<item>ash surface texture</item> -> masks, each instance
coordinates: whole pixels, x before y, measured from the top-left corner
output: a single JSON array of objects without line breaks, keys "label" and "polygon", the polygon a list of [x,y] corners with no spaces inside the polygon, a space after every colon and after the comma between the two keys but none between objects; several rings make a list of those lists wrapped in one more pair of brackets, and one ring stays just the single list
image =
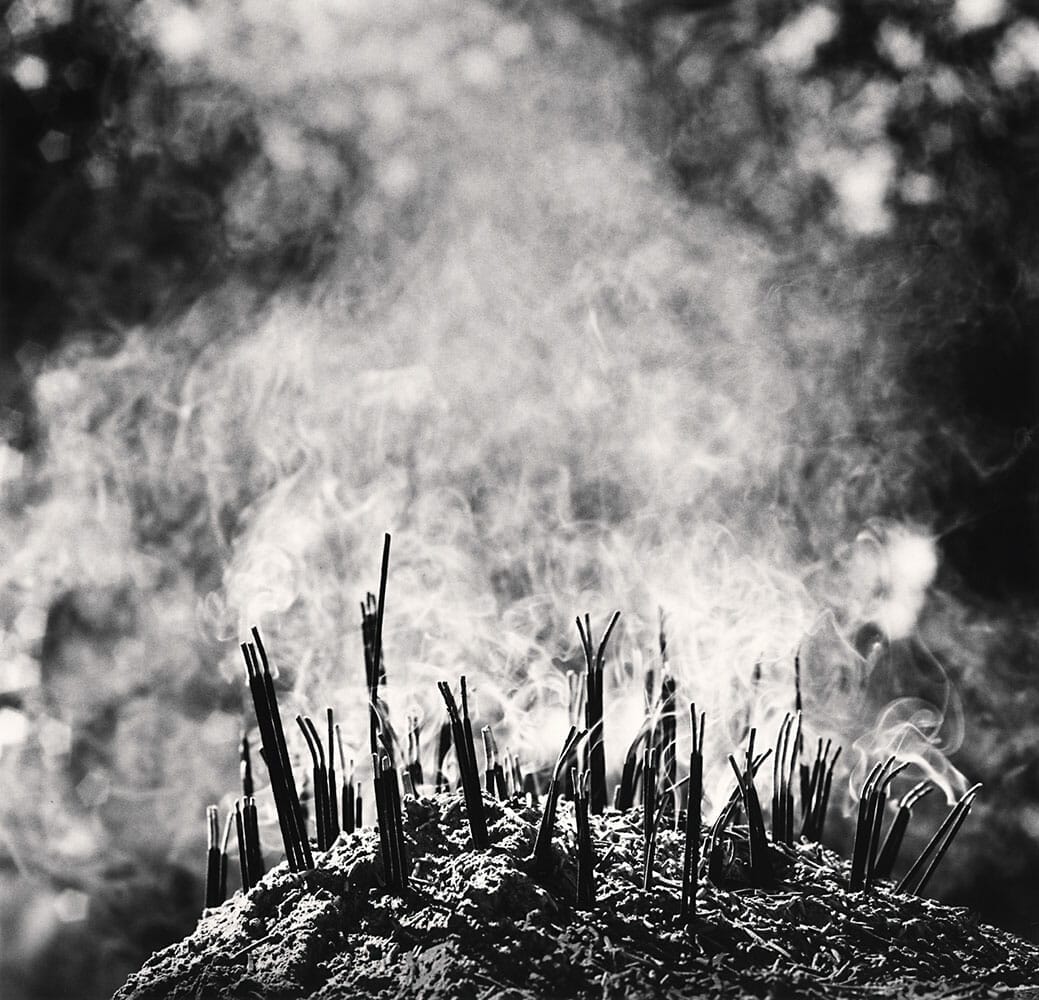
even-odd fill
[{"label": "ash surface texture", "polygon": [[377,832],[371,827],[339,839],[311,873],[291,874],[282,863],[248,894],[238,892],[219,908],[206,911],[192,936],[154,955],[117,993],[115,1000],[175,1000],[179,998],[388,998],[667,997],[983,997],[1005,995],[1014,987],[1039,982],[1039,948],[982,923],[968,911],[914,896],[900,896],[886,883],[868,894],[846,892],[847,863],[816,843],[772,848],[779,881],[767,892],[740,884],[740,828],[729,833],[731,886],[722,890],[701,880],[698,918],[691,934],[679,921],[682,839],[677,831],[660,831],[654,887],[642,891],[640,812],[592,817],[596,856],[597,900],[593,911],[575,909],[576,841],[572,809],[561,802],[554,843],[557,868],[539,881],[528,873],[526,862],[537,834],[539,811],[518,803],[485,802],[494,846],[488,852],[472,852],[461,793],[405,800],[405,825],[413,882],[403,900],[381,889]]}]

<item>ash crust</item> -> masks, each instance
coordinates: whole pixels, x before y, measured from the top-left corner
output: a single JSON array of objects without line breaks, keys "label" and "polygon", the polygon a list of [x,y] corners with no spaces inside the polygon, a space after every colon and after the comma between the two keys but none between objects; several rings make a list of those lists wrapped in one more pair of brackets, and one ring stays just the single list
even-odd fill
[{"label": "ash crust", "polygon": [[370,828],[340,838],[309,873],[290,873],[284,863],[270,871],[259,885],[204,913],[193,935],[154,955],[117,993],[114,1000],[206,1000],[210,998],[340,1000],[361,997],[426,1000],[530,1000],[536,998],[619,998],[811,997],[840,999],[856,997],[976,998],[1000,996],[1013,987],[1039,983],[1039,947],[979,922],[969,911],[918,897],[897,895],[886,882],[867,895],[846,891],[847,863],[820,845],[803,841],[792,849],[772,847],[780,881],[767,891],[741,885],[739,858],[743,842],[739,828],[732,832],[732,885],[724,889],[700,882],[698,920],[691,931],[678,919],[683,837],[675,831],[662,830],[657,845],[655,886],[641,889],[641,818],[638,810],[592,818],[596,855],[597,902],[592,912],[575,908],[577,850],[572,809],[561,802],[555,839],[556,871],[538,880],[527,871],[541,813],[517,802],[484,801],[494,847],[487,852],[472,852],[461,792],[405,800],[405,831],[412,868],[411,885],[403,900],[383,891],[377,832]]}]

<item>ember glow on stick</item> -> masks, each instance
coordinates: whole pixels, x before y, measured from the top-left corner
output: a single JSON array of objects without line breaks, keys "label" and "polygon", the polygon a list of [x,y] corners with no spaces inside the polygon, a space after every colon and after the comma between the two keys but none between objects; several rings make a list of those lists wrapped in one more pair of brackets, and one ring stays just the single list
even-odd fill
[{"label": "ember glow on stick", "polygon": [[220,871],[221,867],[221,857],[219,837],[219,822],[218,807],[210,804],[207,808],[207,864],[205,890],[205,908],[212,908],[220,905],[223,901],[224,897],[221,891]]}]

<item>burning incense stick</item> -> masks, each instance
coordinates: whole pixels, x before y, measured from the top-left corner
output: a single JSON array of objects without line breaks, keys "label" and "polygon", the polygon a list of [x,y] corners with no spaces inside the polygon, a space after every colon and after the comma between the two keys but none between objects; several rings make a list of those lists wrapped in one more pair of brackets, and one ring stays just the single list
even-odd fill
[{"label": "burning incense stick", "polygon": [[962,825],[981,786],[978,782],[969,788],[954,805],[926,847],[897,886],[897,891],[902,892],[910,891],[919,896],[947,851],[958,831]]},{"label": "burning incense stick", "polygon": [[552,868],[552,838],[561,778],[573,755],[580,740],[586,735],[572,725],[557,759],[545,796],[545,801],[538,832],[531,858],[531,869],[535,874],[548,874]]},{"label": "burning incense stick", "polygon": [[329,706],[326,710],[327,734],[327,791],[329,838],[329,846],[339,837],[340,830],[337,777],[335,767],[335,726],[333,709]]},{"label": "burning incense stick", "polygon": [[319,850],[324,851],[330,846],[329,828],[328,776],[322,744],[312,720],[298,715],[296,721],[303,734],[312,758],[313,771],[314,802],[317,846]]},{"label": "burning incense stick", "polygon": [[594,853],[589,815],[590,799],[590,774],[587,770],[579,773],[571,771],[574,782],[573,792],[577,833],[578,872],[576,904],[579,909],[593,909],[595,904]]},{"label": "burning incense stick", "polygon": [[220,846],[220,868],[219,895],[222,902],[227,898],[228,852],[230,835],[234,820],[234,810],[229,810],[225,820]]},{"label": "burning incense stick", "polygon": [[590,809],[593,814],[599,815],[606,809],[607,799],[605,752],[603,721],[604,707],[603,672],[606,648],[610,637],[620,617],[620,611],[615,611],[594,653],[592,648],[590,616],[586,615],[583,626],[579,616],[576,621],[586,661],[585,688],[585,728],[589,735],[588,746],[590,785]]},{"label": "burning incense stick", "polygon": [[409,716],[407,740],[408,749],[407,762],[407,769],[413,785],[416,790],[424,783],[424,776],[421,761],[421,726],[418,714]]},{"label": "burning incense stick", "polygon": [[500,800],[506,800],[508,796],[505,777],[505,772],[499,757],[498,746],[490,726],[486,726],[481,729],[485,748],[485,769],[486,785],[488,794],[496,797]]},{"label": "burning incense stick", "polygon": [[251,759],[250,744],[247,733],[243,730],[240,743],[240,775],[241,791],[244,798],[254,795],[254,783]]},{"label": "burning incense stick", "polygon": [[770,885],[774,880],[774,874],[768,851],[768,846],[763,817],[754,781],[753,749],[756,731],[753,727],[750,732],[744,770],[740,769],[732,755],[729,756],[729,761],[737,780],[747,819],[750,856],[750,877],[753,885],[760,888]]},{"label": "burning incense stick", "polygon": [[436,791],[446,791],[450,785],[444,768],[445,761],[452,742],[452,725],[449,721],[442,724],[439,733],[437,752],[436,785]]},{"label": "burning incense stick", "polygon": [[874,789],[873,796],[874,801],[871,807],[872,823],[867,853],[864,888],[868,889],[872,887],[876,877],[876,866],[880,835],[889,789],[895,778],[909,766],[909,762],[902,762],[889,768],[887,772],[878,781]]},{"label": "burning incense stick", "polygon": [[886,762],[879,762],[871,769],[860,791],[850,879],[850,887],[852,891],[861,890],[864,886],[869,839],[871,835],[873,818],[871,811],[874,801],[872,797],[874,786],[883,771],[895,760],[892,756]]},{"label": "burning incense stick", "polygon": [[313,859],[305,829],[302,811],[293,775],[268,659],[257,628],[252,629],[254,642],[241,644],[255,711],[261,734],[261,756],[268,770],[282,834],[286,857],[293,872],[313,868]]},{"label": "burning incense stick", "polygon": [[205,908],[212,908],[218,906],[223,902],[224,896],[221,890],[221,855],[219,837],[219,814],[217,805],[209,805],[206,810],[207,826],[207,864],[205,888]]},{"label": "burning incense stick", "polygon": [[487,829],[472,737],[471,724],[468,713],[466,686],[464,675],[460,680],[463,715],[459,715],[458,706],[447,682],[438,682],[438,686],[447,707],[461,779],[473,844],[478,849],[486,849],[490,843]]},{"label": "burning incense stick", "polygon": [[615,790],[614,805],[619,811],[628,811],[633,807],[639,769],[639,758],[643,745],[649,737],[648,719],[628,748],[623,766],[621,779]]},{"label": "burning incense stick", "polygon": [[250,883],[254,885],[258,883],[265,873],[265,866],[259,838],[258,817],[257,809],[254,798],[250,796],[245,801],[243,809],[243,819],[246,842],[246,849]]},{"label": "burning incense stick", "polygon": [[390,764],[388,755],[373,755],[373,783],[376,803],[377,819],[384,879],[387,889],[401,895],[407,887],[407,863],[404,845],[400,798],[395,769]]},{"label": "burning incense stick", "polygon": [[874,873],[875,878],[891,878],[902,843],[912,815],[913,806],[935,788],[929,781],[925,780],[914,786],[900,800],[897,812],[876,862]]},{"label": "burning incense stick", "polygon": [[655,825],[659,752],[658,747],[648,747],[644,750],[643,763],[642,808],[643,812],[643,889],[647,891],[652,883],[653,864],[655,857]]},{"label": "burning incense stick", "polygon": [[697,895],[699,868],[699,848],[702,826],[703,766],[703,752],[705,721],[705,713],[701,713],[698,726],[695,704],[690,704],[691,735],[691,749],[689,761],[689,787],[684,844],[681,907],[681,917],[688,922],[695,919],[697,910]]},{"label": "burning incense stick", "polygon": [[236,800],[234,810],[240,870],[241,883],[243,892],[248,892],[252,885],[250,876],[247,841],[244,826],[244,819],[240,800]]}]

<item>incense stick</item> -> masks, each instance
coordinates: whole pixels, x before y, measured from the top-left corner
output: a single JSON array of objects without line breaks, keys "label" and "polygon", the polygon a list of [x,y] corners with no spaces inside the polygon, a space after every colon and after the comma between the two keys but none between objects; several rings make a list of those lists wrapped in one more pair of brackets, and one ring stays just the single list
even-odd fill
[{"label": "incense stick", "polygon": [[705,713],[700,714],[698,727],[695,703],[690,705],[691,737],[691,749],[689,761],[689,792],[686,812],[681,905],[681,917],[689,923],[695,918],[697,913],[697,893],[699,877],[699,848],[702,829],[703,751],[705,724]]},{"label": "incense stick", "polygon": [[475,849],[486,849],[490,845],[472,740],[472,729],[468,714],[465,678],[461,677],[460,682],[464,717],[459,715],[458,706],[447,682],[438,682],[438,686],[447,708],[461,779],[472,840]]},{"label": "incense stick", "polygon": [[221,890],[221,856],[219,838],[219,820],[218,807],[214,805],[208,805],[206,810],[207,830],[207,863],[205,887],[205,908],[211,908],[219,906],[224,901],[224,896]]},{"label": "incense stick", "polygon": [[[898,885],[896,891],[903,892],[908,891],[919,894],[925,886],[950,846],[953,839],[966,818],[974,799],[981,787],[980,782],[969,788],[954,805],[927,845]],[[915,884],[915,889],[909,888]]]}]

